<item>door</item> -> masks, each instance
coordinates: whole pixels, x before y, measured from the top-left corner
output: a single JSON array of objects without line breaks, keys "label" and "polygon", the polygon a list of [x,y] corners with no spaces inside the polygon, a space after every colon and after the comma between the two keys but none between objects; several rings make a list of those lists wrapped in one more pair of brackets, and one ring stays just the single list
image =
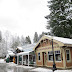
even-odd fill
[{"label": "door", "polygon": [[43,66],[47,65],[46,64],[46,52],[41,53],[43,54]]}]

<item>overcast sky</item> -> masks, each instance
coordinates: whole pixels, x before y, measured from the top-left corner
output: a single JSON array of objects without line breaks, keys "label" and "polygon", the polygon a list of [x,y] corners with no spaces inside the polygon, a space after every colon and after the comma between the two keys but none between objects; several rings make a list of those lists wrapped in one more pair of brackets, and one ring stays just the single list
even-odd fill
[{"label": "overcast sky", "polygon": [[4,31],[7,30],[11,32],[12,34],[16,34],[15,33],[20,36],[23,35],[24,35],[24,37],[28,35],[31,37],[33,37],[35,32],[37,32],[38,34],[42,34],[40,33],[44,31],[45,32],[49,31],[44,27],[46,27],[47,21],[44,17],[45,16],[49,14],[49,11],[47,5],[48,4],[47,1],[49,0],[0,0],[0,30]]}]

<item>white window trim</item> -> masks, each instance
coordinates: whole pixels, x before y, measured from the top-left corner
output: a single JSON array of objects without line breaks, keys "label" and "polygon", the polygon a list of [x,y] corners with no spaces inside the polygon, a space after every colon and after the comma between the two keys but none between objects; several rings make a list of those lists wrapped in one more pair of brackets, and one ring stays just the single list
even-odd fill
[{"label": "white window trim", "polygon": [[[48,60],[49,62],[53,62],[53,60],[49,60],[49,53],[48,56]],[[50,52],[52,51],[47,51]]]},{"label": "white window trim", "polygon": [[69,50],[69,56],[70,60],[67,60],[67,53],[66,56],[66,60],[67,62],[71,62],[71,56],[70,49],[65,49],[68,50]]},{"label": "white window trim", "polygon": [[[55,62],[62,62],[62,59],[59,61],[56,60],[56,56],[55,58]],[[61,56],[61,51],[60,50],[56,50],[56,51],[60,51],[60,58]],[[54,53],[54,55],[55,55],[55,54]]]},{"label": "white window trim", "polygon": [[[62,58],[60,61],[57,61],[55,56],[55,50],[54,52],[54,56],[55,62],[62,62]],[[53,62],[53,60],[49,60],[49,54],[47,59],[49,63],[50,62]],[[61,56],[61,50],[56,50],[56,51],[60,51],[60,58]],[[49,50],[48,52],[50,52]]]}]

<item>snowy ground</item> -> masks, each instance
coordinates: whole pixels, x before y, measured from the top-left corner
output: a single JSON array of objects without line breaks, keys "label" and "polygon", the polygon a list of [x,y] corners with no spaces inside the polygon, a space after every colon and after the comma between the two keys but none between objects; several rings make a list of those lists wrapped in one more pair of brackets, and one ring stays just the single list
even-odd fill
[{"label": "snowy ground", "polygon": [[0,59],[0,63],[7,63],[3,60],[5,59]]},{"label": "snowy ground", "polygon": [[[16,66],[19,67],[26,69],[29,69],[29,72],[53,72],[52,70],[47,68],[37,67],[38,68],[34,67],[21,66]],[[56,72],[72,72],[72,69],[68,70],[59,70],[53,71]]]},{"label": "snowy ground", "polygon": [[[0,59],[0,72],[53,72],[52,70],[47,68],[37,67],[25,66],[14,64],[13,62],[7,63],[2,59]],[[72,69],[68,70],[59,70],[53,71],[56,72],[72,72]],[[4,64],[4,65],[3,66],[3,64]]]},{"label": "snowy ground", "polygon": [[[21,68],[27,70],[29,71],[27,72],[53,72],[52,70],[47,68],[37,67],[25,66],[20,65],[16,65],[17,68]],[[56,72],[72,72],[72,69],[68,70],[59,70],[53,71]],[[11,63],[12,67],[14,65],[15,67],[15,64]],[[9,64],[10,64],[10,63],[9,62]],[[12,66],[12,64],[13,64],[13,65]]]}]

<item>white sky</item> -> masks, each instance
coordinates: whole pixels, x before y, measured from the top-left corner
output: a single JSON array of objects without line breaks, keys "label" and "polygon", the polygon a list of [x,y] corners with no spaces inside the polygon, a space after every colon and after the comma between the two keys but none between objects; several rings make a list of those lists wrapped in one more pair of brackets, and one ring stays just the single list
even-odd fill
[{"label": "white sky", "polygon": [[7,30],[11,32],[12,34],[16,34],[15,33],[20,36],[23,35],[25,36],[23,37],[30,35],[28,36],[33,37],[35,32],[37,32],[39,34],[44,31],[44,32],[48,32],[49,31],[45,28],[47,24],[47,20],[43,17],[49,14],[49,11],[47,5],[48,4],[47,1],[49,0],[0,0],[0,30],[4,31]]}]

